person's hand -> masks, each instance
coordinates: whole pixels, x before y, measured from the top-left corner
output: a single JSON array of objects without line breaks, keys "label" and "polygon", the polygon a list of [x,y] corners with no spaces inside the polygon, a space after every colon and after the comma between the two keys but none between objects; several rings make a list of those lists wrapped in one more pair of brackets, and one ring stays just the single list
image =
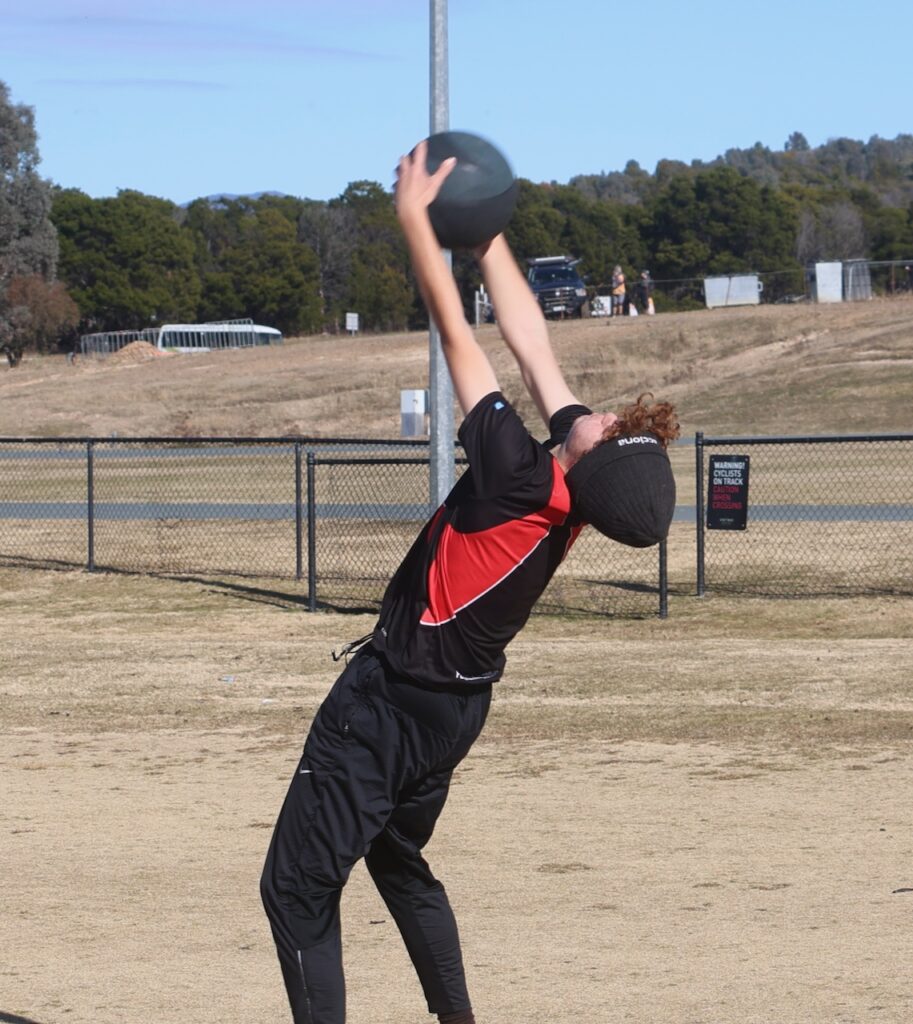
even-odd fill
[{"label": "person's hand", "polygon": [[426,167],[427,149],[427,141],[421,141],[411,153],[401,157],[397,170],[397,180],[395,188],[395,206],[398,217],[402,221],[419,212],[426,210],[437,196],[444,181],[458,162],[454,156],[444,160],[434,174],[429,174]]}]

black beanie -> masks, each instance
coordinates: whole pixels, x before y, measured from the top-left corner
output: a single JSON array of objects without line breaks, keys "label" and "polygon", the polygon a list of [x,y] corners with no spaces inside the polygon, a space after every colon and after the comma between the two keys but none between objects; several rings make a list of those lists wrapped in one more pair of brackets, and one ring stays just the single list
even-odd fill
[{"label": "black beanie", "polygon": [[634,547],[649,547],[665,539],[673,516],[675,504],[675,483],[668,457],[659,440],[650,433],[612,438],[596,446],[571,467],[565,476],[574,509],[581,519],[615,541]]}]

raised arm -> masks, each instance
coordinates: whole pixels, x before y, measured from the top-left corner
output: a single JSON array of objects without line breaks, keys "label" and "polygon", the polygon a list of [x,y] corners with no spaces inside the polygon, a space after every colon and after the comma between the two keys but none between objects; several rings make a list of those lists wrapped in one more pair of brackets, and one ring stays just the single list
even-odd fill
[{"label": "raised arm", "polygon": [[499,388],[493,368],[466,321],[458,289],[443,255],[428,216],[428,208],[454,164],[454,160],[445,161],[434,175],[428,175],[426,167],[426,145],[423,141],[416,147],[412,155],[403,156],[399,163],[395,196],[397,214],[407,242],[413,268],[424,302],[440,333],[442,349],[453,383],[456,395],[464,414],[469,412],[481,398]]},{"label": "raised arm", "polygon": [[523,276],[503,235],[499,236],[477,253],[486,288],[492,302],[501,334],[519,366],[524,382],[546,426],[553,413],[566,406],[579,403],[568,387],[552,350],[545,319],[537,301]]}]

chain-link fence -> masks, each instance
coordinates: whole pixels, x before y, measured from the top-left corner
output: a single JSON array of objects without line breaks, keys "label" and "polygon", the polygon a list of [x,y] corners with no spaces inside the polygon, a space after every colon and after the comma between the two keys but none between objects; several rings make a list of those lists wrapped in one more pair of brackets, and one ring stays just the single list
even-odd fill
[{"label": "chain-link fence", "polygon": [[707,437],[696,435],[697,545],[697,592],[760,594],[782,597],[913,593],[913,435],[757,438]]},{"label": "chain-link fence", "polygon": [[[420,441],[380,441],[309,439],[0,439],[0,564],[63,567],[220,577],[231,576],[299,580],[308,607],[377,609],[387,582],[430,513],[428,444]],[[586,530],[544,594],[538,610],[631,616],[665,614],[664,551],[626,549]],[[457,472],[463,471],[464,459],[456,458]]]},{"label": "chain-link fence", "polygon": [[[709,296],[712,304],[718,306],[743,306],[755,304],[789,304],[819,301],[822,283],[818,278],[819,265],[812,263],[804,267],[756,272],[745,269],[721,276],[730,280],[724,301],[706,275],[684,278],[665,278],[660,275],[652,278],[654,305],[657,313],[707,308]],[[828,283],[823,301],[867,301],[874,297],[913,297],[913,255],[910,259],[877,261],[861,259],[838,261],[828,265],[836,268],[836,275]],[[610,303],[605,301],[612,288],[606,282],[589,286],[591,310],[603,315],[608,315]],[[641,314],[645,312],[643,301],[638,291],[638,280],[635,276],[628,284],[628,296]],[[596,304],[595,296],[603,296],[603,302]]]},{"label": "chain-link fence", "polygon": [[[309,607],[377,609],[387,582],[430,512],[428,447],[426,442],[286,439],[149,439],[0,440],[0,564],[287,580]],[[913,435],[788,438],[712,438],[697,434],[694,488],[697,493],[697,591],[790,596],[913,592]],[[585,531],[538,604],[538,610],[628,616],[666,614],[666,549],[625,549],[592,531]],[[750,467],[743,524],[710,522],[710,460],[746,456]],[[670,542],[676,574],[687,557],[685,524],[677,521]],[[680,466],[680,493],[691,491]]]}]

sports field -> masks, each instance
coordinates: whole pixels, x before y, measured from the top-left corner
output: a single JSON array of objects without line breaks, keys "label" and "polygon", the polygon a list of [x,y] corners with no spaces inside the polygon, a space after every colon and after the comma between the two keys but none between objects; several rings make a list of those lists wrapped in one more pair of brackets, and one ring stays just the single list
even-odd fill
[{"label": "sports field", "polygon": [[[913,827],[909,811],[913,771],[913,698],[908,687],[913,625],[908,599],[787,602],[674,598],[670,619],[605,622],[537,617],[515,643],[486,731],[460,772],[429,855],[458,908],[478,1020],[564,1024],[611,1022],[905,1022],[913,1018],[908,972],[913,950]],[[269,587],[107,575],[0,570],[4,640],[0,654],[2,917],[1,1021],[88,1024],[284,1021],[284,995],[256,888],[262,857],[310,716],[335,674],[329,650],[371,628],[370,617],[304,613],[290,583]],[[428,1019],[393,925],[359,866],[345,895],[344,920],[352,1024]]]},{"label": "sports field", "polygon": [[[478,1024],[864,1024],[913,1021],[913,821],[909,809],[913,784],[913,616],[909,597],[779,600],[690,596],[678,585],[666,621],[536,616],[512,646],[486,730],[460,771],[428,855],[457,907]],[[286,1021],[285,997],[256,886],[266,844],[311,715],[338,671],[329,651],[371,629],[371,616],[304,612],[304,585],[286,580],[202,579],[0,568],[0,779],[0,861],[2,865],[0,1022],[48,1024],[262,1024]],[[913,359],[900,303],[865,310],[821,311],[816,328],[827,352],[812,350],[814,310],[763,309],[750,316],[690,314],[624,339],[644,378],[686,345],[677,392],[690,430],[754,433],[864,429],[909,430],[908,404],[894,400],[910,379]],[[277,406],[252,401],[229,422],[230,363],[194,362],[183,376],[164,377],[165,358],[147,366],[66,368],[49,360],[0,377],[0,433],[164,433],[181,419],[240,434],[255,421],[269,434],[283,418],[303,425],[316,396],[291,409],[287,359],[297,360],[303,391],[343,396],[343,359],[324,338],[268,354]],[[389,916],[359,865],[343,900],[351,1024],[418,1024],[429,1019]],[[559,346],[576,368],[575,386],[592,402],[620,393],[617,355],[595,356],[616,326],[559,324]],[[341,414],[325,433],[360,434],[372,425]],[[422,351],[415,338],[390,341],[390,359]],[[685,547],[669,564],[674,580],[689,581]],[[387,390],[413,385],[392,362]],[[351,368],[372,344],[356,338],[347,357]],[[381,405],[373,391],[363,402],[368,420]],[[194,396],[185,383],[195,375],[209,383]],[[267,371],[249,393],[268,396]]]}]

